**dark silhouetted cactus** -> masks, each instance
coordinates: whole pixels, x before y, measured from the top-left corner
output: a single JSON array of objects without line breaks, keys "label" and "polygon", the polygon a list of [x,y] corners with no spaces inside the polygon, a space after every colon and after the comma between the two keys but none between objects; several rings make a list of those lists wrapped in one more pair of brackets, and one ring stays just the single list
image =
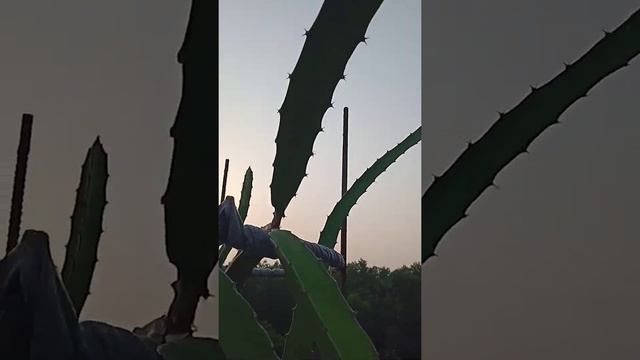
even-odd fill
[{"label": "dark silhouetted cactus", "polygon": [[238,209],[239,214],[243,222],[244,222],[247,216],[249,208],[252,189],[253,179],[253,173],[250,167],[246,171],[244,178]]},{"label": "dark silhouetted cactus", "polygon": [[69,241],[66,247],[66,254],[61,274],[63,282],[76,312],[80,313],[89,294],[91,282],[97,260],[98,245],[103,229],[102,225],[104,210],[106,203],[106,192],[108,173],[107,156],[98,137],[88,152],[82,168],[80,183],[76,195],[76,199],[71,222],[71,229]]},{"label": "dark silhouetted cactus", "polygon": [[[274,217],[269,228],[279,228],[287,206],[297,191],[303,178],[307,175],[306,168],[309,160],[313,153],[313,144],[317,135],[322,129],[322,119],[327,109],[332,106],[332,96],[339,81],[344,78],[344,70],[348,61],[358,44],[366,40],[366,31],[374,15],[382,4],[382,0],[355,0],[346,2],[331,0],[326,0],[323,4],[311,28],[305,33],[306,39],[298,61],[293,71],[289,76],[290,82],[283,104],[279,110],[280,120],[276,141],[276,153],[273,165],[274,169],[271,184],[271,201],[274,208]],[[227,275],[241,286],[262,258],[246,254],[240,253],[228,267]]]},{"label": "dark silhouetted cactus", "polygon": [[216,240],[217,192],[217,145],[214,140],[217,135],[217,108],[214,101],[218,88],[217,76],[216,27],[212,19],[217,9],[217,3],[207,0],[193,0],[184,41],[177,60],[182,64],[183,90],[176,119],[170,133],[174,141],[174,147],[167,189],[162,199],[165,211],[165,238],[167,254],[171,263],[177,268],[177,280],[173,285],[175,296],[169,308],[167,332],[171,334],[191,333],[191,328],[199,298],[208,296],[207,280],[218,259],[218,249]]},{"label": "dark silhouetted cactus", "polygon": [[640,11],[637,11],[613,32],[605,32],[604,37],[584,55],[574,63],[565,65],[565,70],[549,82],[538,88],[532,87],[529,95],[511,111],[501,114],[498,120],[478,141],[468,144],[467,148],[444,174],[436,177],[422,198],[422,263],[434,254],[435,248],[445,233],[466,215],[466,210],[481,194],[486,188],[492,185],[496,175],[518,155],[525,152],[532,141],[550,126],[559,122],[559,117],[576,101],[587,96],[587,92],[604,78],[627,65],[640,51]]},{"label": "dark silhouetted cactus", "polygon": [[332,105],[332,97],[338,82],[343,79],[346,65],[356,47],[366,39],[365,34],[370,22],[382,3],[382,0],[359,0],[341,1],[329,0],[324,2],[316,19],[311,28],[305,33],[306,39],[298,61],[293,71],[289,76],[290,82],[283,104],[278,111],[280,115],[280,124],[276,139],[276,151],[271,188],[271,201],[274,208],[275,227],[279,226],[280,218],[284,217],[286,208],[298,189],[302,180],[306,175],[306,170],[309,159],[313,154],[313,145],[316,137],[322,129],[322,119],[325,113]]}]

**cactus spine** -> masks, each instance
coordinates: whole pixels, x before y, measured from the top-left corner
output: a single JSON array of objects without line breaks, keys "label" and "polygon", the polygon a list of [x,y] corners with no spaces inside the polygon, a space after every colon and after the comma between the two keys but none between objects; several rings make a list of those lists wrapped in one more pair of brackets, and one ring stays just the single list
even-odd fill
[{"label": "cactus spine", "polygon": [[61,276],[77,315],[81,312],[90,290],[90,286],[97,260],[97,254],[100,237],[103,231],[102,226],[103,215],[106,202],[106,190],[108,174],[107,165],[107,156],[98,137],[89,150],[82,168],[80,184],[77,190],[75,205],[71,221],[71,228],[69,241],[66,247],[66,254]]},{"label": "cactus spine", "polygon": [[605,32],[605,36],[574,64],[567,64],[565,70],[545,85],[539,88],[532,87],[531,92],[525,99],[509,112],[502,114],[495,124],[475,143],[469,143],[467,148],[446,172],[441,176],[437,176],[422,198],[422,263],[434,254],[435,248],[445,233],[466,215],[466,210],[481,194],[486,188],[492,185],[496,175],[519,154],[526,152],[531,142],[550,126],[559,122],[558,117],[576,101],[587,96],[588,91],[607,76],[626,66],[640,51],[640,9],[613,32]]},{"label": "cactus spine", "polygon": [[381,174],[403,154],[409,149],[420,141],[422,136],[421,127],[418,128],[392,149],[388,151],[361,175],[354,183],[347,192],[334,207],[327,219],[324,227],[320,234],[319,244],[331,248],[335,246],[338,233],[351,208],[355,205],[357,201],[366,191],[369,186],[374,183],[377,178]]}]

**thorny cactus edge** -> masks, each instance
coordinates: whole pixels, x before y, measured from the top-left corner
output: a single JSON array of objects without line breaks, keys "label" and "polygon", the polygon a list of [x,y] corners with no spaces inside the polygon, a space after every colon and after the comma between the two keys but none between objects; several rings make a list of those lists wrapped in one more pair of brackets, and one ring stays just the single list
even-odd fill
[{"label": "thorny cactus edge", "polygon": [[530,94],[509,112],[500,114],[499,118],[477,142],[469,142],[468,146],[452,165],[440,176],[436,176],[422,198],[422,262],[424,263],[434,254],[436,246],[449,229],[466,216],[466,210],[493,182],[497,174],[520,154],[526,153],[529,146],[544,130],[559,122],[559,117],[576,101],[587,96],[589,90],[609,75],[626,66],[640,51],[640,10],[638,10],[613,32],[605,32],[604,37],[576,62],[564,65],[566,69],[549,82],[538,88],[532,86]]}]

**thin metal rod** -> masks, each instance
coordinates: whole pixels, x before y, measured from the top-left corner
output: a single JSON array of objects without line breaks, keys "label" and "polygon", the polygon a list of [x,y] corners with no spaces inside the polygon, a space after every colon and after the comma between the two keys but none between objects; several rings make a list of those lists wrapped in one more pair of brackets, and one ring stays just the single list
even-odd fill
[{"label": "thin metal rod", "polygon": [[220,202],[223,203],[226,195],[226,188],[227,180],[229,165],[229,159],[225,159],[225,164],[223,178],[222,189],[221,194],[221,198]]},{"label": "thin metal rod", "polygon": [[17,246],[20,232],[20,227],[25,186],[28,156],[30,151],[30,146],[33,121],[33,114],[23,114],[22,119],[20,136],[14,177],[13,190],[11,204],[9,224],[7,246],[6,250],[7,254]]},{"label": "thin metal rod", "polygon": [[[342,162],[342,197],[344,197],[347,191],[348,163],[348,133],[349,111],[348,107],[344,107],[343,112],[343,139]],[[347,265],[347,218],[345,217],[341,230],[341,253]],[[342,290],[343,294],[346,294],[347,266],[342,269]]]}]

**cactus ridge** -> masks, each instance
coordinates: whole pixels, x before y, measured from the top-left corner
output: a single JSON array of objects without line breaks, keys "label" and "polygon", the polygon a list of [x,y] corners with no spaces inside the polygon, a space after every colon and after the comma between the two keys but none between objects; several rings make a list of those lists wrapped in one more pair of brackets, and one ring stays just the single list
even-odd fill
[{"label": "cactus ridge", "polygon": [[276,139],[276,151],[271,188],[271,201],[277,217],[284,217],[286,208],[294,196],[304,177],[309,159],[313,154],[313,145],[322,125],[322,119],[326,111],[333,106],[332,99],[336,86],[343,76],[346,65],[363,36],[383,0],[355,0],[351,1],[324,1],[318,15],[311,28],[305,32],[306,38],[298,62],[289,77],[290,81],[283,104],[278,111],[280,118],[280,123]]},{"label": "cactus ridge", "polygon": [[106,204],[107,168],[107,156],[98,137],[88,152],[82,168],[80,184],[77,190],[75,206],[71,220],[71,229],[69,241],[66,246],[66,255],[61,274],[63,282],[77,314],[80,313],[90,292],[90,286],[97,261],[97,254],[100,237],[103,231],[102,224],[104,209]]},{"label": "cactus ridge", "polygon": [[273,359],[279,359],[275,352],[274,347],[266,331],[258,322],[256,314],[247,301],[238,291],[236,286],[230,278],[220,269],[219,274],[219,308],[224,310],[220,312],[220,318],[219,323],[221,331],[220,344],[227,358],[232,359],[245,360],[262,359],[266,360]]},{"label": "cactus ridge", "polygon": [[434,253],[436,247],[443,236],[457,223],[466,216],[466,210],[494,181],[497,174],[521,153],[526,153],[529,146],[544,130],[559,122],[559,117],[576,101],[587,96],[589,90],[609,75],[626,66],[640,51],[640,10],[639,9],[614,31],[606,35],[578,60],[572,64],[565,64],[565,70],[543,86],[534,89],[516,106],[508,112],[500,114],[499,118],[477,142],[468,144],[466,149],[445,172],[442,176],[436,176],[422,198],[422,263],[426,262]]},{"label": "cactus ridge", "polygon": [[[297,321],[293,322],[291,328],[292,339],[299,339],[298,333],[306,330],[307,338],[315,340],[324,358],[339,359],[378,359],[377,352],[373,344],[353,315],[353,311],[340,291],[336,282],[329,274],[324,266],[317,260],[300,239],[288,231],[280,230],[274,230],[269,234],[275,243],[279,259],[285,270],[285,275],[289,286],[296,299],[296,308],[294,320],[299,319],[305,320],[302,324]],[[299,355],[298,351],[306,350],[293,340],[288,339],[284,349],[287,356],[291,350],[287,350],[287,346],[294,346],[300,349],[294,352]],[[309,358],[292,356],[288,358]],[[301,344],[306,347],[310,342]]]},{"label": "cactus ridge", "polygon": [[326,221],[322,231],[321,231],[318,243],[331,249],[335,247],[337,236],[349,212],[359,199],[383,172],[387,170],[399,157],[420,141],[422,137],[421,126],[420,126],[406,138],[392,149],[388,151],[380,158],[359,177],[335,206]]}]

